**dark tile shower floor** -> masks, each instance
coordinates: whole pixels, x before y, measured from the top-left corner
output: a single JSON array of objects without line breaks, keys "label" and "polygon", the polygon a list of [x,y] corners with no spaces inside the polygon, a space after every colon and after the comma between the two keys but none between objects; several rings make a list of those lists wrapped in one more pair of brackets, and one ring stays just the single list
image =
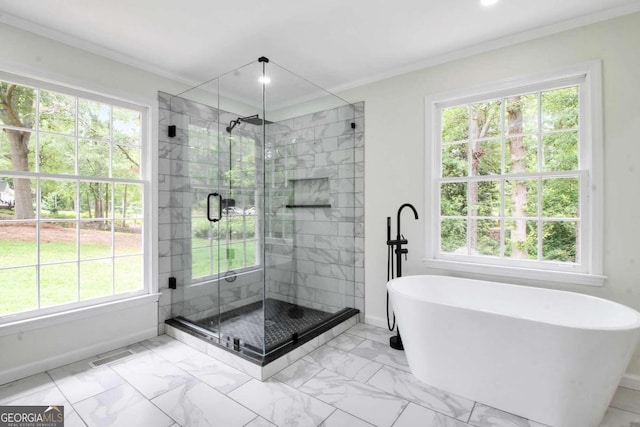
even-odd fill
[{"label": "dark tile shower floor", "polygon": [[264,311],[262,301],[251,304],[217,315],[200,320],[195,323],[217,333],[218,329],[218,324],[223,337],[230,340],[234,338],[240,339],[240,346],[262,353],[263,336],[266,354],[291,339],[293,333],[301,333],[328,320],[333,314],[273,299],[265,299],[264,304]]}]

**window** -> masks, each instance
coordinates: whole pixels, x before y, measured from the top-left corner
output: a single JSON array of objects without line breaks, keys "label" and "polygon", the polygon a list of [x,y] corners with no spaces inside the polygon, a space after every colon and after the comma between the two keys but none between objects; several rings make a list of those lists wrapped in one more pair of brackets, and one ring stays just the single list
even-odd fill
[{"label": "window", "polygon": [[496,85],[497,89],[467,96],[445,97],[428,101],[433,127],[430,143],[433,173],[430,187],[432,211],[430,220],[434,244],[427,247],[428,265],[448,268],[525,277],[554,279],[553,273],[569,273],[575,275],[578,282],[592,282],[582,275],[598,276],[601,272],[599,246],[593,244],[601,240],[598,224],[601,220],[598,210],[599,190],[598,143],[594,127],[599,121],[594,115],[593,69],[572,75],[525,81],[512,85]]},{"label": "window", "polygon": [[145,293],[143,232],[145,194],[148,183],[144,178],[146,108],[70,89],[3,74],[0,82],[0,322],[41,315]]},{"label": "window", "polygon": [[[256,212],[256,139],[236,132],[231,138],[227,132],[222,133],[194,125],[189,126],[189,176],[193,198],[191,208],[192,252],[192,277],[195,283],[206,280],[217,274],[232,270],[236,271],[257,266],[260,261],[258,256],[259,246],[256,240],[256,227],[258,223]],[[206,218],[207,195],[213,192],[221,193],[225,201],[234,200],[223,204],[222,216],[219,222],[213,223]]]}]

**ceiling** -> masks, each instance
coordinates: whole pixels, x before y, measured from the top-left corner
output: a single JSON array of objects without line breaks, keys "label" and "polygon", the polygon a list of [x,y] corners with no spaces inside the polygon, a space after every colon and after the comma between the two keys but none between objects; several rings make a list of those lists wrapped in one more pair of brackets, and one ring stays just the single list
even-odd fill
[{"label": "ceiling", "polygon": [[0,21],[189,84],[199,83],[265,56],[282,66],[329,90],[341,90],[470,54],[614,17],[640,11],[640,0],[502,0],[492,7],[482,7],[477,0],[247,0],[226,1],[205,0],[0,0]]}]

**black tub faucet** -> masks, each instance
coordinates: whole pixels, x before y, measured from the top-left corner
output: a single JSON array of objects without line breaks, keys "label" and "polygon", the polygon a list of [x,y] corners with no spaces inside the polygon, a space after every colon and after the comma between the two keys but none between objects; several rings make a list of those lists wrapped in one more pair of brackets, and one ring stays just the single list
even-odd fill
[{"label": "black tub faucet", "polygon": [[[415,219],[419,220],[417,211],[413,205],[409,203],[405,203],[400,206],[397,213],[397,234],[395,240],[390,240],[390,217],[387,218],[387,246],[390,248],[388,252],[389,256],[388,271],[388,277],[395,278],[402,277],[402,255],[406,255],[408,252],[408,248],[402,248],[402,245],[406,245],[408,242],[401,233],[401,213],[404,208],[408,207],[413,211]],[[397,335],[390,337],[390,346],[397,350],[404,350],[399,328],[396,328]],[[396,262],[396,273],[394,277],[393,273],[393,266],[391,248],[395,248]],[[389,304],[388,293],[387,296],[387,321],[389,325]],[[392,330],[394,328],[390,325],[388,329]],[[395,323],[395,315],[394,317],[394,325]]]},{"label": "black tub faucet", "polygon": [[408,248],[402,248],[402,245],[407,244],[408,242],[401,233],[401,212],[405,207],[409,207],[413,211],[415,219],[418,220],[419,219],[417,211],[413,205],[409,203],[404,203],[406,204],[401,205],[397,213],[397,232],[395,244],[396,264],[396,277],[402,277],[402,254],[408,254]]}]

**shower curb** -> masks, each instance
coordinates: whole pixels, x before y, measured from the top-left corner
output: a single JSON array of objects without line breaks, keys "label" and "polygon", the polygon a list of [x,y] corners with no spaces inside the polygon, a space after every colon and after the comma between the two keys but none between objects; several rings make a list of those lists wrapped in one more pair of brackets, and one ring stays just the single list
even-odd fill
[{"label": "shower curb", "polygon": [[303,343],[293,348],[288,352],[274,358],[270,358],[261,363],[212,342],[211,338],[204,336],[181,325],[177,322],[168,320],[165,325],[165,333],[179,341],[187,345],[249,375],[254,378],[263,381],[267,379],[332,339],[341,334],[358,323],[358,310],[349,313],[349,317],[336,325]]}]

